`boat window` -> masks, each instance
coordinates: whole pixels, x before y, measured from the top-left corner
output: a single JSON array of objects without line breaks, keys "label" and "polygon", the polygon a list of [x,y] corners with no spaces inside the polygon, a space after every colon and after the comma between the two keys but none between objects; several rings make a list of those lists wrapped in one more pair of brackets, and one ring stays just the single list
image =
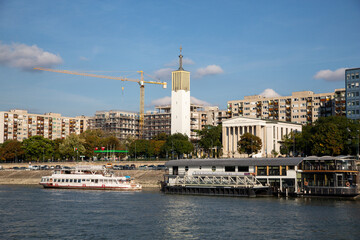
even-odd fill
[{"label": "boat window", "polygon": [[266,167],[263,166],[259,167],[261,166],[257,167],[257,175],[261,175],[259,176],[264,175],[262,176],[267,175]]},{"label": "boat window", "polygon": [[269,169],[269,175],[280,175],[279,167],[277,166],[270,166]]},{"label": "boat window", "polygon": [[62,179],[62,183],[63,182],[66,180]]},{"label": "boat window", "polygon": [[91,179],[91,182],[94,182],[94,179]]},{"label": "boat window", "polygon": [[81,179],[78,179],[78,183],[81,183]]},{"label": "boat window", "polygon": [[215,172],[216,170],[216,166],[212,166],[212,171]]},{"label": "boat window", "polygon": [[247,166],[238,166],[238,172],[249,172],[249,167]]},{"label": "boat window", "polygon": [[185,171],[186,173],[189,169],[189,167],[187,166],[185,166]]},{"label": "boat window", "polygon": [[225,166],[225,172],[235,172],[235,166]]},{"label": "boat window", "polygon": [[70,179],[71,184],[73,181],[73,179]]},{"label": "boat window", "polygon": [[98,179],[97,180],[96,178],[95,183],[98,183]]},{"label": "boat window", "polygon": [[66,182],[69,182],[69,179],[66,179]]},{"label": "boat window", "polygon": [[83,179],[81,180],[85,182],[85,179]]}]

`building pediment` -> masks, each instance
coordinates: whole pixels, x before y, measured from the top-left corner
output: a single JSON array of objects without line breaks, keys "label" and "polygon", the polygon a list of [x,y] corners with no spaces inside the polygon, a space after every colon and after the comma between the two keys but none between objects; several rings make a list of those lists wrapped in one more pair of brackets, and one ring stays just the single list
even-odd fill
[{"label": "building pediment", "polygon": [[265,125],[266,123],[266,121],[261,119],[252,118],[242,117],[235,117],[237,118],[233,118],[223,121],[223,126],[227,126],[242,125]]}]

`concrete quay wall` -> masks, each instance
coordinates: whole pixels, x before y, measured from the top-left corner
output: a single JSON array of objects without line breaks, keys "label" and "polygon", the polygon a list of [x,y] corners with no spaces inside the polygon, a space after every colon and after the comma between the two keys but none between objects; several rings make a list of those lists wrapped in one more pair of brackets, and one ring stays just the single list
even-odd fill
[{"label": "concrete quay wall", "polygon": [[[11,167],[28,167],[28,164],[1,164],[5,169],[0,171],[0,184],[38,184],[43,176],[48,176],[52,174],[53,170],[12,170]],[[141,184],[145,188],[160,188],[160,181],[164,181],[163,175],[165,174],[165,170],[114,170],[115,174],[118,176],[130,176],[135,178],[135,182]],[[50,166],[54,165],[73,166],[80,163],[44,163]],[[155,165],[162,164],[164,163],[152,162],[146,162],[145,164],[149,165],[153,164]],[[117,165],[134,164],[130,162],[115,164],[119,164]],[[91,164],[94,165],[103,165],[103,163],[98,164]],[[140,164],[139,162],[135,162],[140,165],[139,166],[145,163]],[[38,165],[34,163],[33,165]],[[81,163],[79,164],[86,165]]]}]

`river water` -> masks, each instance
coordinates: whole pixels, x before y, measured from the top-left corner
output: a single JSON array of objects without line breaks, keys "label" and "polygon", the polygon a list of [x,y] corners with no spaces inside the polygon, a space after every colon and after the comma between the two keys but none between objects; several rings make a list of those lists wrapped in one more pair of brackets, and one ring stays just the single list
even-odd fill
[{"label": "river water", "polygon": [[302,239],[360,239],[360,201],[332,199],[298,198],[294,199],[276,198],[242,198],[195,196],[165,195],[157,191],[127,192],[44,189],[39,186],[33,186],[1,185],[0,190],[0,239],[152,239]]}]

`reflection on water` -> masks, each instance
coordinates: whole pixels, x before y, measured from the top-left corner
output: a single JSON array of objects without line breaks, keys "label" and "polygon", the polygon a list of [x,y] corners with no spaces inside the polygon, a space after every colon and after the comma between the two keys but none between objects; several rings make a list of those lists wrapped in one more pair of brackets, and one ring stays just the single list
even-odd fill
[{"label": "reflection on water", "polygon": [[358,239],[360,232],[360,201],[353,201],[332,199],[298,198],[294,199],[262,198],[243,198],[167,195],[162,194],[157,191],[128,192],[43,189],[37,186],[0,186],[0,233],[1,239],[109,239],[251,239]]}]

